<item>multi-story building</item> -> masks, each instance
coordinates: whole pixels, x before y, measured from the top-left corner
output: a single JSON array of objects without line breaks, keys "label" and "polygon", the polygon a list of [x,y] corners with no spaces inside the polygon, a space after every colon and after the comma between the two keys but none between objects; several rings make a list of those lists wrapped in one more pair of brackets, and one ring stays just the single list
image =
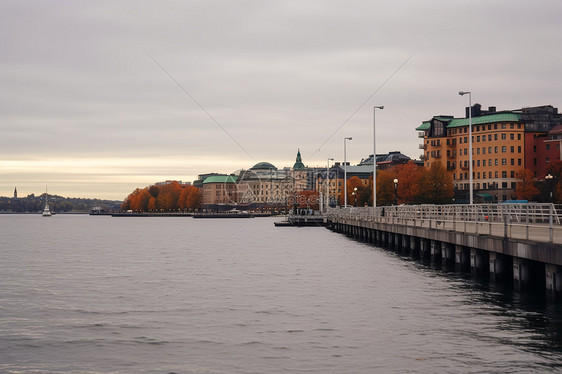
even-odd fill
[{"label": "multi-story building", "polygon": [[[548,106],[525,108],[518,110],[497,112],[495,106],[483,111],[478,103],[472,107],[472,153],[473,185],[475,201],[502,201],[516,199],[515,190],[518,180],[517,172],[524,168],[532,170],[537,178],[544,177],[546,166],[551,160],[560,160],[560,132],[553,132],[562,121],[562,117],[554,107]],[[468,201],[469,181],[469,124],[468,107],[465,118],[455,118],[451,116],[435,116],[431,120],[423,122],[417,129],[424,141],[420,148],[424,150],[423,160],[425,167],[430,167],[431,163],[439,162],[451,172],[455,187],[455,198],[459,203]]]},{"label": "multi-story building", "polygon": [[206,178],[202,183],[201,192],[202,190],[202,204],[207,207],[214,205],[236,204],[238,196],[236,186],[237,176],[227,175],[214,175]]}]

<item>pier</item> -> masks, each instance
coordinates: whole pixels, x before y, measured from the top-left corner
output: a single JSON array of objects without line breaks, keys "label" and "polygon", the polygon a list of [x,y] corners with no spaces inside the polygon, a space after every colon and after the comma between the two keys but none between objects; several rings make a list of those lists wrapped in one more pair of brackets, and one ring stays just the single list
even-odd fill
[{"label": "pier", "polygon": [[562,294],[562,228],[558,212],[553,204],[477,204],[473,205],[440,205],[395,206],[356,208],[330,208],[326,214],[328,227],[334,231],[351,236],[359,240],[416,257],[436,262],[453,267],[458,271],[467,272],[479,276],[489,276],[491,281],[511,282],[516,289],[526,289],[539,284],[554,294]]}]

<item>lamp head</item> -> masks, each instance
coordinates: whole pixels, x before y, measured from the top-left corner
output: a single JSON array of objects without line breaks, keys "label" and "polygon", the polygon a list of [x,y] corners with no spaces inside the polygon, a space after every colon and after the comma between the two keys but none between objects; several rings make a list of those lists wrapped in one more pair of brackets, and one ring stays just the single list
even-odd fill
[{"label": "lamp head", "polygon": [[469,92],[463,91],[459,91],[459,95],[464,96],[462,95],[469,94],[471,93]]},{"label": "lamp head", "polygon": [[352,137],[345,137],[347,138],[343,138],[346,140],[352,140]]},{"label": "lamp head", "polygon": [[384,109],[384,106],[376,106],[373,108],[380,109]]}]

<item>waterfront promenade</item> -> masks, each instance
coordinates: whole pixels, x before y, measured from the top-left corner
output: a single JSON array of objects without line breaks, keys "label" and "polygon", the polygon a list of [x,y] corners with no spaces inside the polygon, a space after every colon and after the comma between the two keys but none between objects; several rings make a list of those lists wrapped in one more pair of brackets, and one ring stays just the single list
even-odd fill
[{"label": "waterfront promenade", "polygon": [[331,229],[377,245],[404,251],[423,258],[427,257],[445,264],[455,265],[457,269],[490,275],[493,279],[504,278],[513,279],[516,286],[524,286],[530,283],[544,283],[546,288],[558,292],[562,291],[562,227],[556,207],[552,204],[476,204],[474,205],[429,205],[352,208],[339,208],[329,209],[326,213],[328,224]]}]

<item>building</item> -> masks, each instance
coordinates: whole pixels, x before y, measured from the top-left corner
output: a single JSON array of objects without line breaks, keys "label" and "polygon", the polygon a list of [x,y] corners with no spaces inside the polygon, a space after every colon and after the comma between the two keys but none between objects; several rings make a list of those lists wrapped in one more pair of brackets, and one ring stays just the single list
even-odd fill
[{"label": "building", "polygon": [[202,193],[202,204],[207,208],[214,205],[237,204],[237,200],[238,196],[236,183],[238,178],[237,176],[227,175],[214,175],[206,178],[202,183],[201,191]]},{"label": "building", "polygon": [[[472,157],[474,202],[516,200],[515,190],[518,181],[517,172],[524,168],[531,170],[538,179],[544,177],[546,167],[551,160],[560,160],[560,142],[562,138],[560,128],[562,118],[557,109],[550,106],[543,106],[498,112],[494,106],[482,111],[481,104],[476,104],[471,108],[472,124]],[[466,108],[466,118],[460,118],[444,115],[436,116],[416,128],[424,142],[420,147],[424,152],[423,159],[425,167],[430,167],[432,163],[439,162],[452,174],[455,188],[455,198],[458,203],[468,202],[469,184],[469,123],[468,108]]]}]

